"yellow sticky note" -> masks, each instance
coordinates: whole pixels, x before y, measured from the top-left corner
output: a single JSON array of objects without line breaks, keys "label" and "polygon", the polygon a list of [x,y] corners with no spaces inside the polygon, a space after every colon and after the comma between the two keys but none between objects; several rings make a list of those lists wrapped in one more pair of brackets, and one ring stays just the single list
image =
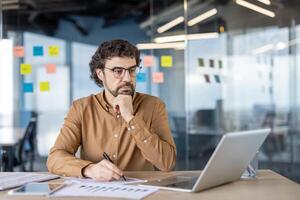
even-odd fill
[{"label": "yellow sticky note", "polygon": [[172,56],[168,56],[164,55],[165,56],[161,56],[161,66],[164,67],[172,67]]},{"label": "yellow sticky note", "polygon": [[40,82],[39,87],[40,85],[40,91],[42,92],[46,91],[50,91],[50,83],[48,82]]},{"label": "yellow sticky note", "polygon": [[23,75],[27,75],[32,73],[32,68],[30,64],[23,64],[25,63],[21,64],[20,69],[20,73]]},{"label": "yellow sticky note", "polygon": [[59,46],[49,46],[48,49],[49,56],[58,56],[59,54]]}]

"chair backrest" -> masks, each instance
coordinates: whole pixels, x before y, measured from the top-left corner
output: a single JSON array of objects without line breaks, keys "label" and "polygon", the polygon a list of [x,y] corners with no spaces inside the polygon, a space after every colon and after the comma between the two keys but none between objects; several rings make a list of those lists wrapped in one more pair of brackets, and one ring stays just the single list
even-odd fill
[{"label": "chair backrest", "polygon": [[31,118],[26,128],[25,133],[22,139],[21,139],[19,148],[17,156],[18,163],[20,164],[24,161],[23,159],[23,155],[25,151],[28,151],[33,153],[35,152],[36,140],[37,119],[37,116],[35,112],[34,111],[31,115]]},{"label": "chair backrest", "polygon": [[214,109],[201,109],[196,111],[193,117],[193,122],[196,126],[200,127],[204,127],[214,129],[216,128],[216,110]]},{"label": "chair backrest", "polygon": [[172,120],[173,118],[175,129],[175,131],[180,134],[185,134],[186,130],[186,118],[184,117],[173,117]]}]

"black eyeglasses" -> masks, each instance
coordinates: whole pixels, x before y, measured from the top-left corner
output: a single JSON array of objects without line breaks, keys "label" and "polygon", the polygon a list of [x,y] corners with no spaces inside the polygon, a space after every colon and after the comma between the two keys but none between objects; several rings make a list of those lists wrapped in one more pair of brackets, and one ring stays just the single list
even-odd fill
[{"label": "black eyeglasses", "polygon": [[139,72],[141,68],[140,66],[132,66],[127,69],[122,67],[115,67],[111,69],[111,68],[104,67],[104,68],[109,70],[113,72],[114,77],[118,79],[122,78],[125,74],[126,71],[128,71],[131,77],[135,77],[138,72],[139,74]]}]

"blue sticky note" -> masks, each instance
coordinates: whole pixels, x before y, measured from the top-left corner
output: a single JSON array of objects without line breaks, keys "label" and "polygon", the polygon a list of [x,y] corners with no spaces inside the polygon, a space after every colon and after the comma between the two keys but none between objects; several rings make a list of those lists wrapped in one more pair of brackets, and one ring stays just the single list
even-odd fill
[{"label": "blue sticky note", "polygon": [[146,82],[146,73],[138,73],[136,78],[137,82]]},{"label": "blue sticky note", "polygon": [[34,46],[33,49],[33,55],[36,56],[43,56],[44,52],[43,50],[43,46]]},{"label": "blue sticky note", "polygon": [[29,92],[27,93],[32,92],[33,92],[33,83],[24,83],[23,86],[23,91],[25,92]]}]

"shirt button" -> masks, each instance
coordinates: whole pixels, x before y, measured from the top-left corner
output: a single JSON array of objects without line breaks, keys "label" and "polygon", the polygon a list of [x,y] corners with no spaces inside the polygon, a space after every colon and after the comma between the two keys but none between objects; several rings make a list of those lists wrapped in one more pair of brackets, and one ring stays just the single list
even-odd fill
[{"label": "shirt button", "polygon": [[129,131],[132,129],[129,127],[126,129]]},{"label": "shirt button", "polygon": [[131,126],[131,129],[135,129],[135,126]]},{"label": "shirt button", "polygon": [[116,154],[113,154],[113,158],[116,158]]},{"label": "shirt button", "polygon": [[147,140],[142,141],[145,143],[147,143]]},{"label": "shirt button", "polygon": [[117,115],[117,118],[121,117],[119,116],[121,115]]},{"label": "shirt button", "polygon": [[118,136],[118,134],[114,134],[114,137],[117,138]]}]

